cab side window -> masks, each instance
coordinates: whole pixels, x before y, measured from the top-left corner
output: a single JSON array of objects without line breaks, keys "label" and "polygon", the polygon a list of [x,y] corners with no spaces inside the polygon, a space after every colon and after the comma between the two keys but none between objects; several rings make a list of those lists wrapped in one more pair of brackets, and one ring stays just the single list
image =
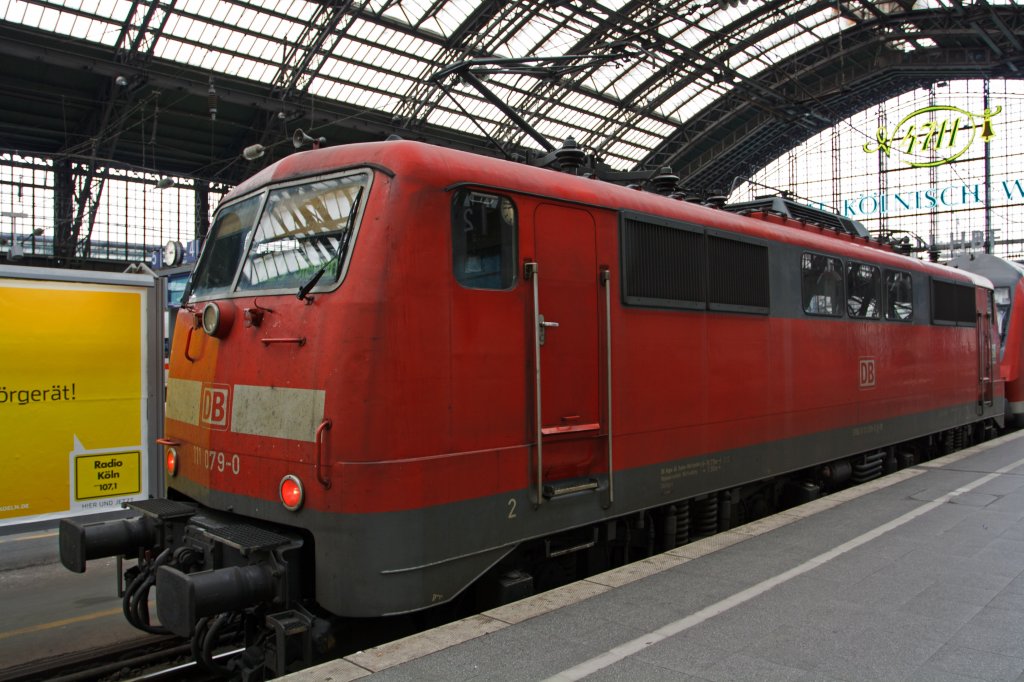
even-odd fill
[{"label": "cab side window", "polygon": [[511,198],[474,190],[460,190],[454,195],[452,217],[453,273],[458,282],[467,288],[500,290],[511,288],[515,283],[516,276],[517,212]]},{"label": "cab side window", "polygon": [[803,308],[806,313],[815,315],[842,316],[844,296],[843,265],[839,258],[811,253],[803,253],[801,261],[801,288]]},{"label": "cab side window", "polygon": [[868,319],[879,319],[881,306],[881,278],[878,266],[858,262],[850,261],[847,270],[847,313],[851,318]]},{"label": "cab side window", "polygon": [[913,295],[911,274],[907,272],[886,270],[885,275],[886,307],[886,319],[898,321],[911,321],[913,317]]}]

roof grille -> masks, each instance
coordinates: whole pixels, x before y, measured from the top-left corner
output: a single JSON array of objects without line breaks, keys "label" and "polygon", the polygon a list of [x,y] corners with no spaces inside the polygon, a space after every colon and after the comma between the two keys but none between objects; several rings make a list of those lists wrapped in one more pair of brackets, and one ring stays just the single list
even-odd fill
[{"label": "roof grille", "polygon": [[830,212],[795,202],[780,196],[757,198],[751,201],[725,205],[723,208],[731,212],[741,213],[762,212],[773,213],[804,222],[865,238],[869,237],[869,233],[862,223],[841,216]]}]

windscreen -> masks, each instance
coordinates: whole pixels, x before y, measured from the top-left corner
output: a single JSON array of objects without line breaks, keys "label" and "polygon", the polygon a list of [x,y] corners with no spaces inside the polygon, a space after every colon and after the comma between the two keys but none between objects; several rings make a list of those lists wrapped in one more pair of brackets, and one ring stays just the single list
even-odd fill
[{"label": "windscreen", "polygon": [[227,294],[234,291],[273,290],[296,291],[322,270],[316,289],[328,288],[337,281],[342,271],[360,203],[369,182],[369,174],[362,172],[273,189],[221,209],[210,231],[210,236],[194,275],[192,294],[200,298]]},{"label": "windscreen", "polygon": [[261,196],[255,196],[221,210],[210,230],[210,236],[197,266],[193,280],[192,293],[197,296],[206,296],[223,294],[230,291],[260,204]]},{"label": "windscreen", "polygon": [[366,173],[271,190],[269,194],[247,258],[243,264],[238,290],[297,289],[305,284],[322,268],[326,268],[319,280],[320,288],[338,280],[355,222],[358,202],[368,181]]}]

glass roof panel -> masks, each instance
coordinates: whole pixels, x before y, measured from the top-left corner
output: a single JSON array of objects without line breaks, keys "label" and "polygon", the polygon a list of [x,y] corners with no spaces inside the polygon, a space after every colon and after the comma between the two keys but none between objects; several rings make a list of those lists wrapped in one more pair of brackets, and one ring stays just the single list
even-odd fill
[{"label": "glass roof panel", "polygon": [[[334,48],[333,53],[350,61],[358,61],[376,66],[387,66],[393,70],[416,69],[407,75],[418,75],[424,64],[416,58],[428,58],[436,54],[438,50],[437,46],[412,36],[404,35],[364,21],[356,21],[349,32],[350,38],[342,38]],[[376,55],[376,59],[369,59],[370,54]],[[397,60],[394,65],[390,64],[390,60]]]},{"label": "glass roof panel", "polygon": [[613,148],[616,144],[623,143],[638,149],[648,149],[653,145],[660,143],[662,138],[661,136],[650,135],[636,129],[628,129],[630,130],[617,135],[613,140],[609,140],[608,149]]},{"label": "glass roof panel", "polygon": [[342,93],[344,86],[340,83],[320,78],[314,78],[310,84],[309,90],[312,95],[325,99],[329,99],[343,101]]},{"label": "glass roof panel", "polygon": [[599,67],[585,80],[585,84],[596,92],[600,92],[618,99],[623,100],[644,82],[656,74],[655,65],[647,58],[636,58],[617,60]]},{"label": "glass roof panel", "polygon": [[710,31],[706,29],[699,24],[691,21],[680,18],[680,19],[665,22],[658,27],[658,33],[666,38],[673,40],[678,44],[687,45],[696,45],[702,42],[712,35]]},{"label": "glass roof panel", "polygon": [[484,117],[477,117],[472,120],[461,114],[455,114],[447,110],[438,108],[431,111],[426,118],[428,123],[477,135],[481,134],[481,128],[491,135],[497,134],[497,124]]},{"label": "glass roof panel", "polygon": [[743,6],[730,6],[726,4],[723,6],[718,4],[718,8],[703,17],[700,21],[701,25],[713,33],[722,33],[726,27],[745,18],[745,15],[749,12],[747,8]]},{"label": "glass roof panel", "polygon": [[63,2],[51,2],[52,5],[61,5],[70,10],[78,10],[84,13],[107,19],[113,19],[119,24],[123,18],[128,16],[132,8],[132,4],[131,0],[111,0],[103,3],[89,2],[85,0],[66,0]]},{"label": "glass roof panel", "polygon": [[[478,135],[480,131],[451,99],[421,80],[456,61],[476,57],[528,57],[560,56],[579,51],[598,56],[605,42],[633,51],[631,57],[548,78],[524,75],[492,76],[486,80],[502,100],[511,104],[547,136],[559,139],[568,135],[602,144],[614,134],[619,140],[605,151],[623,163],[645,157],[682,123],[734,89],[729,77],[755,78],[797,52],[835,35],[845,26],[838,10],[870,19],[873,11],[906,13],[909,3],[862,0],[778,0],[769,4],[752,0],[676,0],[672,2],[600,0],[500,4],[491,0],[368,0],[340,5],[313,0],[180,0],[158,4],[151,32],[166,13],[166,24],[152,47],[154,56],[224,75],[233,75],[266,84],[290,71],[316,42],[318,26],[341,5],[345,13],[322,43],[330,51],[311,61],[319,69],[308,85],[312,94],[390,114],[411,109],[402,99],[412,91],[423,97],[421,110],[429,122]],[[0,0],[0,19],[114,47],[125,22],[141,22],[150,5],[129,0]],[[448,79],[454,97],[492,133],[509,136],[504,115],[472,89]],[[454,32],[484,6],[489,17],[475,34],[454,36]],[[915,0],[914,9],[952,8],[954,0]],[[926,37],[898,45],[902,50],[933,44]],[[1013,0],[989,0],[992,6],[1015,4]]]},{"label": "glass roof panel", "polygon": [[539,14],[525,26],[523,31],[516,33],[521,34],[532,33],[538,42],[532,51],[521,52],[517,54],[550,55],[559,55],[572,54],[578,52],[576,48],[581,39],[594,29],[595,22],[581,14],[569,13],[563,8],[561,12],[557,12],[556,16],[549,17]]},{"label": "glass roof panel", "polygon": [[[177,4],[177,10],[183,12],[200,15],[203,13],[204,7],[204,0],[184,0],[184,2]],[[224,4],[219,0],[215,0],[204,8],[208,11],[211,5],[216,4]]]},{"label": "glass roof panel", "polygon": [[544,50],[541,44],[544,36],[553,32],[556,26],[555,22],[549,17],[538,15],[526,23],[522,28],[511,35],[506,45],[506,51],[510,55],[550,56],[552,54],[565,54],[565,51],[552,53]]},{"label": "glass roof panel", "polygon": [[744,51],[750,61],[738,60],[741,72],[748,77],[752,77],[769,66],[777,63],[805,48],[830,37],[842,28],[832,9],[824,9],[796,23],[788,25],[780,25],[767,36],[759,36],[755,44],[752,35],[756,30],[744,31],[736,36],[734,40],[746,42],[748,46]]},{"label": "glass roof panel", "polygon": [[431,28],[440,35],[446,37],[450,36],[451,30],[461,25],[470,16],[474,9],[474,3],[468,2],[446,2],[437,14],[432,23],[428,28]]},{"label": "glass roof panel", "polygon": [[383,16],[390,18],[410,26],[415,26],[425,13],[429,3],[422,0],[408,0],[405,2],[394,2],[387,0],[384,1],[371,3],[371,7],[375,5],[377,13],[383,8]]},{"label": "glass roof panel", "polygon": [[633,168],[639,159],[643,158],[644,154],[639,154],[633,146],[620,141],[605,149],[601,150],[601,157],[604,163],[614,170],[624,171]]},{"label": "glass roof panel", "polygon": [[257,63],[237,56],[232,56],[229,61],[223,72],[238,73],[246,74],[247,78],[263,82],[268,82],[276,76],[279,67],[261,63]]},{"label": "glass roof panel", "polygon": [[26,6],[23,18],[24,23],[39,28],[41,27],[44,14],[44,8],[34,5]]},{"label": "glass roof panel", "polygon": [[178,26],[184,21],[191,21],[190,19],[186,19],[176,15],[172,15],[167,18],[164,29],[165,33],[176,35],[178,35],[181,30]]},{"label": "glass roof panel", "polygon": [[448,37],[451,30],[460,25],[462,21],[473,9],[472,3],[456,1],[445,3],[439,9],[433,0],[403,0],[399,3],[392,0],[372,0],[368,4],[367,10],[406,25],[444,37]]},{"label": "glass roof panel", "polygon": [[682,122],[691,118],[713,102],[732,91],[734,86],[730,83],[712,83],[705,77],[688,85],[663,103],[659,108],[659,112],[676,120]]},{"label": "glass roof panel", "polygon": [[224,20],[226,24],[238,26],[243,25],[241,21],[247,9],[237,5],[228,5],[225,3],[218,3],[218,6],[222,7],[226,7],[226,16]]},{"label": "glass roof panel", "polygon": [[208,10],[208,16],[214,21],[223,23],[227,21],[229,13],[233,7],[220,2],[216,2]]}]

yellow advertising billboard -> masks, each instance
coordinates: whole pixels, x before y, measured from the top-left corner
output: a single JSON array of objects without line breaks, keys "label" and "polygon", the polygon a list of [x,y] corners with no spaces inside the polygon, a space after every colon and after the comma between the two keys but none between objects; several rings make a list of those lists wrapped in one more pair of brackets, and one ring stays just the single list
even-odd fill
[{"label": "yellow advertising billboard", "polygon": [[147,496],[148,409],[147,340],[151,289],[140,286],[0,277],[0,455],[5,474],[0,480],[0,525],[119,508],[124,501]]}]

